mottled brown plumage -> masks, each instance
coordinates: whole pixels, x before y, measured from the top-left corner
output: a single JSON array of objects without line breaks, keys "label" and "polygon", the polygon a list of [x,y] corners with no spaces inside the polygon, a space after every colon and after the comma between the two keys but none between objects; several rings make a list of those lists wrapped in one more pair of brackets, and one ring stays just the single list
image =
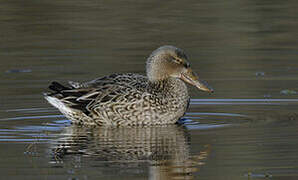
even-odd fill
[{"label": "mottled brown plumage", "polygon": [[197,75],[192,72],[186,56],[182,50],[172,46],[162,46],[153,52],[148,58],[146,67],[147,77],[142,75],[129,73],[123,74],[114,74],[96,79],[92,81],[83,83],[69,81],[69,87],[66,87],[54,81],[49,87],[54,92],[47,93],[45,97],[52,105],[56,107],[71,120],[74,124],[91,125],[114,125],[118,126],[172,124],[176,122],[185,112],[188,106],[189,98],[187,88],[184,82],[191,84],[202,90],[212,92],[213,90],[209,88],[203,83],[199,81]]}]

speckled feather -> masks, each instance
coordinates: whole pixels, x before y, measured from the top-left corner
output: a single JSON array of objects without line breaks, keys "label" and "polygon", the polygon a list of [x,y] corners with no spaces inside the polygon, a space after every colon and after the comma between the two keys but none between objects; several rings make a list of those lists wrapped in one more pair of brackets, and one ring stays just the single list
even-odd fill
[{"label": "speckled feather", "polygon": [[171,124],[175,123],[184,113],[187,106],[187,102],[189,98],[186,85],[181,80],[173,78],[167,81],[162,81],[155,83],[149,83],[147,77],[141,75],[128,73],[129,74],[115,74],[107,76],[85,83],[78,83],[70,82],[71,87],[65,87],[65,89],[55,94],[49,95],[56,98],[74,111],[67,112],[61,111],[76,124],[101,125],[134,125]]}]

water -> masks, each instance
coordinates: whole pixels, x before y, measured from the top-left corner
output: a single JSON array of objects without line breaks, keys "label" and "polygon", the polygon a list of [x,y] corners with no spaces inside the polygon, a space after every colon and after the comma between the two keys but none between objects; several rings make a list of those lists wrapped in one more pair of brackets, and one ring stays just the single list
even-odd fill
[{"label": "water", "polygon": [[[0,1],[0,32],[1,36],[0,55],[0,179],[170,179],[279,179],[297,179],[298,165],[297,121],[298,117],[298,66],[297,1],[219,1],[163,1],[79,1],[55,0],[43,1]],[[147,56],[156,48],[165,44],[170,44],[185,49],[190,58],[192,68],[215,89],[215,94],[210,95],[190,87],[190,93],[192,97],[190,108],[182,121],[183,125],[140,128],[107,128],[101,127],[94,129],[71,126],[69,121],[43,99],[42,94],[51,80],[63,81],[72,80],[83,81],[114,72],[127,72],[144,73],[144,64]]]}]

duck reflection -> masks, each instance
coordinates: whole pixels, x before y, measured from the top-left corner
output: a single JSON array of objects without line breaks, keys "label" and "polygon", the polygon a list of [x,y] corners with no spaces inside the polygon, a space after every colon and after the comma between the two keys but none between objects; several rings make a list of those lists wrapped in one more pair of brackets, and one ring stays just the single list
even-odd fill
[{"label": "duck reflection", "polygon": [[137,127],[122,127],[118,128],[108,127],[101,127],[93,128],[74,126],[67,127],[64,132],[62,137],[54,144],[53,151],[53,162],[63,162],[68,160],[67,156],[79,155],[83,157],[91,157],[93,161],[110,163],[110,165],[114,166],[131,168],[143,166],[145,164],[149,165],[149,179],[163,180],[168,179],[193,179],[193,173],[199,171],[199,167],[204,164],[204,160],[209,153],[210,147],[206,145],[197,155],[190,155],[190,140],[188,132],[184,126],[176,125],[169,125],[165,126]]}]

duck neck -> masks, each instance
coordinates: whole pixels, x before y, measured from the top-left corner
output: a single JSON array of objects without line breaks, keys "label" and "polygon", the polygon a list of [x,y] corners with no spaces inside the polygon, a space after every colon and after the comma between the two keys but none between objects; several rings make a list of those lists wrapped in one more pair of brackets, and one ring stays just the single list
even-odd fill
[{"label": "duck neck", "polygon": [[154,89],[155,91],[158,90],[162,90],[166,87],[167,83],[166,80],[156,80],[152,81],[154,80],[149,80],[148,87],[149,85],[149,89]]},{"label": "duck neck", "polygon": [[187,88],[184,82],[179,79],[175,78],[167,78],[167,79],[152,81],[149,80],[149,82],[148,84],[150,88],[148,89],[151,89],[155,91],[156,92],[168,93],[173,94],[178,93],[182,91],[187,91]]}]

